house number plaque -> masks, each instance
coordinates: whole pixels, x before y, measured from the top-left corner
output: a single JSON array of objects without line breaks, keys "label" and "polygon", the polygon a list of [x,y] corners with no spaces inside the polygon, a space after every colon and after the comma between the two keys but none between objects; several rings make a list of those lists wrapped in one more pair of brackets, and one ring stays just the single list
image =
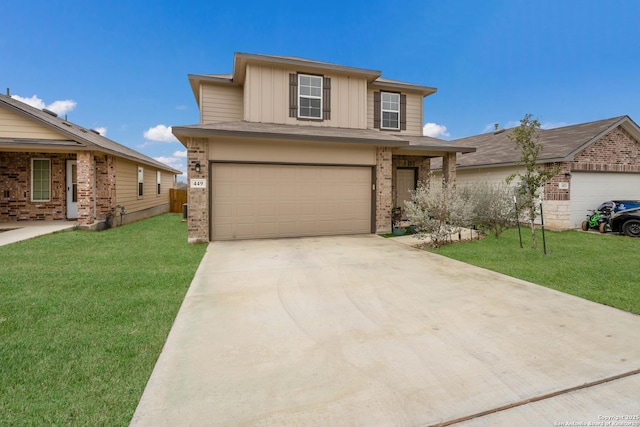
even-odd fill
[{"label": "house number plaque", "polygon": [[190,182],[190,187],[193,188],[206,188],[206,179],[191,179]]}]

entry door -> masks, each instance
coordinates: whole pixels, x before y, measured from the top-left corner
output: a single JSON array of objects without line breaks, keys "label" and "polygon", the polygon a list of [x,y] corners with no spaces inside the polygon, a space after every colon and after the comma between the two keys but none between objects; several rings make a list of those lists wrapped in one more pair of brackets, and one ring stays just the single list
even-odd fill
[{"label": "entry door", "polygon": [[415,186],[416,182],[415,177],[415,169],[402,169],[398,168],[396,178],[397,176],[396,195],[396,206],[405,209],[404,201],[410,201],[415,190]]},{"label": "entry door", "polygon": [[66,215],[68,219],[75,219],[78,217],[77,196],[77,160],[66,160],[66,177],[67,187],[66,191],[67,209],[67,213]]}]

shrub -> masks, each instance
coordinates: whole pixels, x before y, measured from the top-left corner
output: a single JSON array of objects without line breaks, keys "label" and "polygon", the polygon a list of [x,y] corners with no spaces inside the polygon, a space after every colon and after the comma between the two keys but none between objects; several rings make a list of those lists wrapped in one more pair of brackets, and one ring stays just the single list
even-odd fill
[{"label": "shrub", "polygon": [[471,219],[472,224],[484,233],[491,232],[497,240],[503,231],[516,225],[516,218],[515,205],[513,199],[513,189],[504,182],[477,181],[461,185],[459,183],[459,191],[461,196],[471,208],[472,212]]},{"label": "shrub", "polygon": [[416,227],[416,237],[421,238],[429,237],[431,246],[438,247],[444,243],[453,234],[459,232],[462,227],[470,226],[472,215],[471,206],[461,197],[454,184],[448,183],[443,180],[439,182],[430,175],[425,181],[420,182],[410,201],[405,202],[407,219]]}]

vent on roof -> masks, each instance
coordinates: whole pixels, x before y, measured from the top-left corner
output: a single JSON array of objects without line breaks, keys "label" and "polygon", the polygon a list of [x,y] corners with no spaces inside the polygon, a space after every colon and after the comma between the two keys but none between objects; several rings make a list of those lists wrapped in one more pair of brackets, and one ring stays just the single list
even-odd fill
[{"label": "vent on roof", "polygon": [[43,108],[42,111],[54,117],[58,117],[57,113],[54,112],[45,108]]},{"label": "vent on roof", "polygon": [[494,126],[494,130],[493,134],[495,135],[501,133],[505,131],[505,129],[499,129],[499,123],[495,123]]},{"label": "vent on roof", "polygon": [[100,135],[100,134],[97,130],[93,129],[90,129],[90,131],[96,134]]}]

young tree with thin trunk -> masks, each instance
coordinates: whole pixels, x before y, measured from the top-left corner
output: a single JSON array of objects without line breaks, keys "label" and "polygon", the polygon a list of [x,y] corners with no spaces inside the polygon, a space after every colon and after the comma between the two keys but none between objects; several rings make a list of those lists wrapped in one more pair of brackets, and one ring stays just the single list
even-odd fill
[{"label": "young tree with thin trunk", "polygon": [[535,229],[535,221],[538,205],[544,185],[552,179],[560,170],[559,164],[548,167],[538,164],[539,156],[544,146],[539,140],[540,122],[536,119],[532,119],[532,114],[526,114],[520,122],[520,126],[514,128],[508,136],[510,140],[514,142],[516,146],[521,152],[521,157],[516,164],[525,167],[524,173],[517,172],[509,176],[506,181],[509,184],[518,176],[519,182],[516,188],[516,194],[518,198],[518,207],[521,213],[525,213],[530,225],[532,235],[533,249],[537,248]]}]

